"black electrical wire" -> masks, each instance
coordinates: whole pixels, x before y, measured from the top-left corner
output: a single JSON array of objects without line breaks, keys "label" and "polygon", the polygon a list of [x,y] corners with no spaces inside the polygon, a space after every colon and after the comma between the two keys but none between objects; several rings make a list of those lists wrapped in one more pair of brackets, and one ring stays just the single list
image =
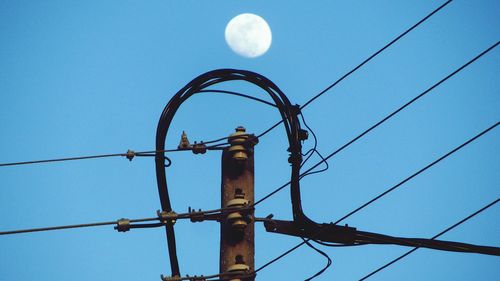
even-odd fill
[{"label": "black electrical wire", "polygon": [[331,266],[332,262],[331,258],[324,252],[320,250],[313,245],[307,240],[304,238],[301,239],[306,243],[307,247],[308,246],[327,259],[327,264],[319,271],[312,276],[306,279],[305,280],[305,281],[309,281],[317,277],[322,274]]},{"label": "black electrical wire", "polygon": [[7,166],[21,165],[32,164],[42,163],[57,162],[65,161],[80,160],[89,159],[102,158],[111,157],[124,156],[126,155],[122,153],[118,153],[116,154],[104,154],[100,155],[84,156],[76,157],[60,158],[54,159],[38,160],[19,162],[6,163],[2,163],[1,162],[0,167]]},{"label": "black electrical wire", "polygon": [[[199,218],[203,218],[203,220],[217,220],[216,217],[212,218],[211,216],[223,216],[229,213],[236,211],[243,211],[252,210],[252,207],[248,206],[249,207],[229,207],[210,210],[204,210],[196,211],[189,209],[188,213],[172,213],[172,220],[184,219]],[[4,231],[0,231],[0,235],[6,235],[26,233],[68,229],[77,228],[93,227],[111,225],[117,224],[117,222],[121,220],[117,220],[113,221],[100,222],[92,223],[78,224],[59,226],[47,227],[16,230]],[[145,228],[161,226],[165,225],[165,222],[161,222],[159,223],[151,224],[147,224],[131,225],[131,228]],[[154,217],[152,218],[130,219],[129,222],[133,223],[155,221],[161,220],[161,217]]]},{"label": "black electrical wire", "polygon": [[276,105],[272,103],[265,100],[248,95],[241,93],[233,91],[221,90],[213,89],[210,89],[206,90],[199,90],[198,93],[219,93],[232,95],[241,97],[249,99],[260,102],[273,107],[276,107]]},{"label": "black electrical wire", "polygon": [[[296,120],[296,113],[290,112],[291,108],[288,100],[272,82],[266,81],[270,88],[279,94],[281,98],[285,100],[287,105],[281,108],[277,98],[273,95],[272,91],[262,88],[268,92],[273,98],[282,116],[282,121],[276,124],[259,136],[263,136],[281,123],[285,122],[284,126],[288,136],[291,145],[290,150],[292,155],[291,159],[292,165],[292,177],[291,181],[292,187],[292,199],[294,207],[294,219],[303,222],[307,222],[308,218],[304,215],[300,205],[300,196],[298,184],[300,179],[298,175],[300,167],[296,168],[297,158],[297,153],[301,154],[300,149],[300,141],[296,132],[300,125]],[[250,79],[240,72],[238,77],[217,77],[215,74],[213,78],[201,83],[193,83],[195,86],[191,88],[187,86],[178,93],[188,90],[191,94],[198,92],[202,89],[214,84],[226,81],[235,80],[245,80],[257,85],[263,77],[258,77],[258,79]],[[309,104],[325,92],[333,87],[381,52],[405,35],[451,1],[451,0],[423,19],[411,28],[384,47],[336,82],[304,104],[302,108]],[[175,248],[175,237],[173,231],[173,225],[167,225],[166,227],[172,268],[174,273],[179,273],[178,264]],[[165,191],[162,191],[163,184],[160,184],[165,178],[161,171],[158,179],[161,203],[164,210],[171,210],[169,198],[165,180]],[[166,107],[160,121],[165,117],[168,118],[172,117],[179,105],[189,97],[187,94],[186,97],[181,97],[176,101],[172,99]],[[161,168],[165,168],[165,155],[157,155],[156,159],[157,167],[157,173]],[[163,127],[159,122],[158,133],[166,135],[168,127]],[[164,144],[158,142],[159,138],[157,136],[157,147],[164,148]],[[172,113],[168,112],[168,108],[173,108]],[[322,159],[323,163],[328,159]]]},{"label": "black electrical wire", "polygon": [[355,240],[362,243],[377,244],[387,244],[404,246],[415,247],[421,247],[445,251],[472,253],[476,253],[488,255],[500,256],[500,248],[491,246],[487,246],[477,245],[459,242],[445,241],[433,239],[399,237],[363,231],[356,231],[356,236]]},{"label": "black electrical wire", "polygon": [[[497,199],[492,202],[475,212],[458,222],[444,230],[438,234],[432,237],[431,239],[435,239],[439,237],[453,229],[477,215],[482,212],[491,207],[500,201],[500,199]],[[402,255],[394,259],[388,263],[382,266],[361,278],[359,281],[365,280],[393,264],[409,255],[419,249],[421,247],[416,247]]]},{"label": "black electrical wire", "polygon": [[[93,223],[79,224],[59,226],[49,227],[35,228],[16,230],[6,231],[2,231],[1,230],[0,235],[8,235],[24,233],[49,231],[58,230],[77,228],[93,227],[109,225],[113,225],[117,224],[117,220],[114,221],[101,222]],[[158,220],[158,216],[154,218],[136,219],[130,220],[130,222],[142,222],[153,221]]]},{"label": "black electrical wire", "polygon": [[417,176],[428,169],[451,155],[472,142],[495,128],[500,124],[498,122],[486,129],[460,145],[437,159],[403,180],[367,202],[355,209],[336,221],[334,224],[337,224],[347,218],[356,213],[367,206],[378,200],[389,193],[393,191],[401,186],[405,183]]},{"label": "black electrical wire", "polygon": [[282,254],[266,263],[258,268],[255,272],[256,273],[284,257],[298,248],[306,244],[306,241],[302,241],[302,242],[293,247]]},{"label": "black electrical wire", "polygon": [[[98,158],[121,157],[126,157],[130,155],[126,153],[116,153],[114,154],[105,154],[86,156],[71,157],[63,158],[48,159],[40,160],[36,160],[20,162],[0,163],[0,167],[21,165],[34,164],[45,163],[58,162],[78,160],[94,159]],[[132,152],[135,154],[132,156],[154,156],[158,153],[160,153],[190,151],[190,149],[186,149],[168,149],[159,151],[151,150],[150,151]],[[208,146],[207,149],[211,149]]]},{"label": "black electrical wire", "polygon": [[336,81],[325,89],[306,102],[301,108],[305,108],[307,106],[322,95],[335,86],[354,72],[360,68],[379,54],[392,45],[407,34],[424,22],[436,13],[447,5],[453,1],[449,0],[444,3],[425,17],[409,28],[394,39],[379,50],[366,59],[361,63],[343,76]]},{"label": "black electrical wire", "polygon": [[[348,77],[363,66],[385,50],[392,45],[398,41],[406,35],[411,31],[420,25],[427,20],[436,13],[447,5],[453,1],[449,0],[444,3],[440,6],[434,10],[411,27],[406,30],[384,46],[348,72],[342,76],[337,80],[305,103],[299,108],[302,109],[309,105],[313,101],[318,98],[325,93],[330,90],[342,81]],[[266,134],[279,125],[283,121],[279,121],[267,130],[260,135],[259,137]]]},{"label": "black electrical wire", "polygon": [[[471,142],[485,134],[500,124],[498,121],[496,124],[483,131],[477,135],[451,151],[441,157],[401,182],[396,186],[396,188],[400,186],[406,182],[410,179],[416,176],[428,168],[452,154],[465,146]],[[285,252],[265,265],[266,266],[282,258],[305,244],[305,242],[301,242],[295,246]],[[455,227],[467,220],[473,216],[494,204],[498,201],[498,198],[495,202],[489,205],[468,217],[462,221],[451,227],[442,233],[432,239],[434,239]],[[332,247],[338,246],[340,245],[326,243],[321,241],[314,241],[322,245]],[[345,216],[334,223],[336,224],[349,216]],[[264,198],[256,202],[254,206],[260,202],[267,197]],[[395,185],[389,189],[391,191],[395,189]],[[358,243],[357,245],[364,245],[368,243]],[[349,215],[353,215],[354,211],[348,214]],[[345,245],[348,246],[353,246],[351,245]],[[379,196],[375,198],[380,198]],[[383,194],[389,193],[388,192]]]},{"label": "black electrical wire", "polygon": [[[497,42],[491,46],[472,59],[436,83],[423,92],[388,115],[375,124],[370,127],[354,138],[318,162],[300,175],[306,174],[314,169],[358,140],[368,133],[382,124],[410,105],[430,92],[438,86],[447,80],[455,75],[478,59],[492,50],[498,46],[499,42]],[[289,182],[277,188],[259,200],[256,201],[255,206],[285,188],[291,182]]]}]

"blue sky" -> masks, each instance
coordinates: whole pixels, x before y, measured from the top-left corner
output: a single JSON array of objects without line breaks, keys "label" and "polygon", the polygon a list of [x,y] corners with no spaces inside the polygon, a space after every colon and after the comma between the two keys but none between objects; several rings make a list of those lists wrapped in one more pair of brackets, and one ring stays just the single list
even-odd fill
[{"label": "blue sky", "polygon": [[[294,103],[302,104],[441,4],[444,1],[409,1],[141,1],[0,1],[0,162],[7,162],[154,149],[156,126],[162,110],[172,95],[200,73],[219,68],[234,68],[255,71],[274,81]],[[500,52],[498,47],[329,161],[329,171],[303,179],[302,196],[305,213],[318,222],[334,221],[500,120],[499,69]],[[455,1],[303,110],[306,119],[319,138],[319,150],[327,155],[498,41],[500,3],[492,0]],[[159,206],[153,158],[91,160],[0,168],[0,231],[16,229],[154,216]],[[159,275],[170,273],[163,229],[141,229],[119,234],[110,227],[0,236],[0,280],[159,280]],[[430,237],[500,197],[500,132],[497,128],[344,222],[359,229],[399,236]],[[225,95],[202,94],[191,99],[179,110],[167,140],[167,147],[176,147],[183,129],[192,141],[207,140],[229,135],[239,124],[258,134],[280,119],[276,110],[265,105]],[[495,280],[500,275],[499,257],[421,250],[374,276],[371,280]],[[173,164],[167,171],[174,211],[185,212],[188,206],[210,210],[219,206],[220,176],[220,152],[210,152],[202,156],[189,153],[170,154]],[[218,271],[219,225],[181,221],[175,225],[182,274],[212,274]],[[401,246],[371,246],[323,249],[333,259],[333,266],[317,280],[356,280],[408,250]],[[273,43],[267,54],[255,59],[242,58],[231,51],[224,41],[224,28],[231,18],[246,11],[266,18],[273,32]],[[289,180],[285,133],[278,128],[261,139],[256,149],[256,199]],[[257,280],[303,280],[324,267],[324,258],[305,246],[260,272]],[[440,238],[470,243],[500,246],[500,206],[495,206]],[[262,225],[256,225],[256,266],[261,265],[298,243],[298,238],[266,233]],[[273,213],[277,219],[292,219],[288,188],[259,205],[255,214],[261,217]],[[225,87],[265,98],[257,89],[236,82]]]}]

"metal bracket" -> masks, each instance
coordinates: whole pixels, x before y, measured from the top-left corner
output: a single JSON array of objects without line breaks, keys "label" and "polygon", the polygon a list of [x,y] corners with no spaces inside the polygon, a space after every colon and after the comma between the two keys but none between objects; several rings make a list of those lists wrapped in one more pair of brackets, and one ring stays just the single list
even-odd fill
[{"label": "metal bracket", "polygon": [[298,226],[296,222],[292,221],[274,220],[270,216],[263,220],[266,231],[276,233],[306,238],[328,242],[347,244],[355,244],[356,240],[356,228],[347,226],[339,226],[332,223],[328,224],[317,224],[309,226],[305,229]]}]

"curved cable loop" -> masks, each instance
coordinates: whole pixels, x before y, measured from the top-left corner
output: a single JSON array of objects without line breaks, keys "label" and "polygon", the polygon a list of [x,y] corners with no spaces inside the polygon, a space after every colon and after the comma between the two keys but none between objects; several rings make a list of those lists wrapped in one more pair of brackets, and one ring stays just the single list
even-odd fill
[{"label": "curved cable loop", "polygon": [[[300,196],[300,166],[302,159],[302,151],[300,136],[300,124],[298,115],[300,112],[299,106],[293,106],[286,96],[273,82],[261,75],[253,72],[241,70],[227,69],[219,69],[202,74],[194,79],[175,94],[167,104],[160,117],[158,124],[156,136],[156,150],[160,151],[164,149],[168,130],[175,114],[184,101],[192,96],[203,91],[208,87],[216,84],[231,81],[245,81],[254,84],[269,94],[280,113],[289,143],[289,148],[290,156],[289,161],[292,165],[291,178],[291,187],[292,207],[294,216],[294,220],[303,230],[316,224],[305,215],[302,210]],[[164,154],[157,153],[155,159],[158,188],[162,210],[167,212],[172,210],[166,178],[165,163],[166,158]],[[172,276],[180,276],[180,271],[178,262],[173,224],[167,222],[166,226],[167,241],[172,272]]]}]

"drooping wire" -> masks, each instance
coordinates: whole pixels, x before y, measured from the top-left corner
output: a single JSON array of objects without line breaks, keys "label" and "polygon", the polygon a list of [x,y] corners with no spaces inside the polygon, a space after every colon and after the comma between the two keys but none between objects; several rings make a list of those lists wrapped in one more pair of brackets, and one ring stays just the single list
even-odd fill
[{"label": "drooping wire", "polygon": [[456,152],[482,136],[497,127],[500,123],[498,122],[493,125],[489,127],[473,137],[455,148],[419,170],[403,180],[372,199],[350,212],[336,221],[334,224],[337,224],[347,218],[361,210],[376,201],[393,191],[412,179],[425,171],[436,164],[445,159]]},{"label": "drooping wire", "polygon": [[[430,239],[435,239],[439,237],[453,229],[472,218],[482,212],[491,207],[500,201],[500,199],[497,199],[492,202],[475,212],[463,219],[434,236]],[[421,247],[416,247],[402,255],[394,259],[388,263],[382,266],[361,278],[359,281],[365,280],[393,264],[409,255],[419,249]]]},{"label": "drooping wire", "polygon": [[322,169],[315,171],[306,173],[303,175],[301,175],[300,179],[304,178],[306,176],[314,174],[323,172],[329,169],[329,163],[325,160],[324,159],[323,155],[317,150],[318,142],[317,136],[310,126],[308,125],[302,112],[301,111],[300,116],[304,125],[311,133],[313,137],[314,141],[313,148],[310,149],[310,150],[303,154],[303,157],[307,155],[306,159],[302,162],[301,167],[302,168],[311,158],[314,153],[318,155],[325,165],[326,166]]},{"label": "drooping wire", "polygon": [[331,266],[332,262],[331,258],[324,252],[320,250],[313,245],[307,240],[304,238],[301,239],[306,243],[307,247],[308,246],[327,259],[327,264],[319,271],[312,276],[306,279],[305,280],[305,281],[309,281],[317,277],[322,274]]}]

